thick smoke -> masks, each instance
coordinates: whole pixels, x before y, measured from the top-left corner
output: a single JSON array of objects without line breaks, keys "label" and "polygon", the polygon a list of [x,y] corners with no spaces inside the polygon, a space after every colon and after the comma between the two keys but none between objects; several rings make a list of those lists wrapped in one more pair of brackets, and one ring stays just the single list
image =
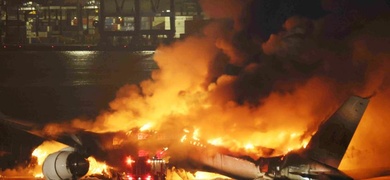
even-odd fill
[{"label": "thick smoke", "polygon": [[242,13],[244,9],[251,1],[249,0],[239,0],[241,1],[233,0],[216,0],[212,1],[204,0],[200,0],[200,3],[203,10],[207,15],[207,16],[212,18],[215,19],[228,19],[234,21],[234,29],[238,30],[243,28],[242,25],[243,25],[241,21]]},{"label": "thick smoke", "polygon": [[298,1],[284,0],[257,0],[247,1],[220,0],[216,1],[201,1],[205,12],[211,17],[211,22],[201,33],[176,42],[169,46],[162,46],[157,49],[154,57],[160,69],[153,72],[152,78],[136,85],[126,85],[118,91],[117,98],[110,103],[110,109],[102,113],[93,123],[82,120],[73,120],[73,126],[100,132],[125,130],[150,124],[153,129],[171,136],[182,136],[182,129],[189,128],[199,129],[200,137],[225,147],[229,147],[231,152],[254,152],[254,158],[263,155],[262,147],[273,148],[282,153],[303,146],[316,130],[321,121],[330,116],[347,97],[353,94],[365,97],[374,95],[362,122],[342,164],[342,168],[347,169],[357,168],[355,164],[374,167],[388,167],[390,164],[380,159],[388,159],[390,155],[386,150],[390,148],[385,141],[390,139],[386,131],[390,98],[390,69],[388,47],[390,47],[389,6],[383,1],[345,0],[341,1],[325,0],[321,1],[311,0]]}]

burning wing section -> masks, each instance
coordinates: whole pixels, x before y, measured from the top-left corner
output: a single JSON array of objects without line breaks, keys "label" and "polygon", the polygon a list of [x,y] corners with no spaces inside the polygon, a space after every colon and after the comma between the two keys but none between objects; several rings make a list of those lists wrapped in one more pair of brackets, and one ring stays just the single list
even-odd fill
[{"label": "burning wing section", "polygon": [[81,154],[82,156],[87,157],[91,155],[100,156],[104,157],[107,153],[106,150],[110,148],[108,145],[112,145],[113,139],[119,136],[124,137],[124,133],[119,132],[117,133],[97,133],[86,131],[82,129],[72,128],[67,127],[63,132],[57,132],[55,133],[50,130],[44,130],[44,126],[30,122],[28,122],[11,118],[5,115],[0,112],[0,123],[1,123],[19,130],[24,131],[41,138],[44,140],[51,140],[59,142],[74,148],[77,152]]},{"label": "burning wing section", "polygon": [[[29,122],[13,119],[5,115],[0,112],[0,123],[1,123],[19,130],[24,131],[41,138],[44,140],[52,140],[66,145],[70,148],[60,150],[49,155],[45,160],[43,164],[43,173],[47,179],[66,179],[70,178],[75,179],[84,176],[88,171],[89,163],[87,159],[89,156],[93,156],[97,161],[105,162],[109,165],[117,165],[114,167],[124,168],[124,163],[122,163],[124,155],[132,155],[137,153],[135,143],[133,139],[129,138],[127,134],[123,132],[118,132],[96,133],[74,128],[68,128],[64,131],[59,133],[51,134],[45,130],[43,126]],[[114,142],[119,141],[125,139],[121,144],[115,144]]]},{"label": "burning wing section", "polygon": [[[47,179],[75,179],[79,178],[83,176],[88,172],[89,168],[89,163],[86,154],[80,151],[82,148],[76,140],[74,135],[63,135],[57,138],[56,141],[71,146],[48,155],[43,164],[43,168],[42,169],[43,173]],[[0,122],[4,124],[12,127],[29,133],[42,138],[46,140],[53,140],[55,137],[48,137],[43,134],[39,131],[42,127],[36,124],[28,122],[12,119],[6,116],[0,112]]]}]

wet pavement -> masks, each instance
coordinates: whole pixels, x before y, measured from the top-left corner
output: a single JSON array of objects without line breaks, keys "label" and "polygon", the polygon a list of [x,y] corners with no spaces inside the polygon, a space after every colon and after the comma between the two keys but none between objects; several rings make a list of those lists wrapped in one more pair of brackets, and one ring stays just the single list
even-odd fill
[{"label": "wet pavement", "polygon": [[[93,119],[103,110],[107,110],[109,102],[113,100],[119,88],[127,84],[135,84],[140,82],[145,79],[149,78],[152,71],[158,67],[153,60],[154,51],[0,51],[0,111],[10,117],[23,120],[44,124],[50,122],[61,122],[80,117]],[[42,140],[31,135],[0,124],[0,151],[11,152],[0,157],[0,170],[19,164],[27,164],[31,155],[32,149],[40,144]]]}]

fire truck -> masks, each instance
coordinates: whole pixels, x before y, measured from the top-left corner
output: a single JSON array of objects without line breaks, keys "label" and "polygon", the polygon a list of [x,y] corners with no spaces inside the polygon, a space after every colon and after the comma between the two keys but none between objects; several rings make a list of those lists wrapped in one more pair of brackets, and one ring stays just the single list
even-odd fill
[{"label": "fire truck", "polygon": [[[122,177],[122,179],[127,180],[165,180],[167,170],[167,166],[165,160],[163,159],[165,152],[169,149],[166,147],[161,149],[156,152],[152,153],[149,151],[143,149],[139,149],[137,157],[129,156],[125,157],[125,161],[126,171]],[[141,141],[149,138],[151,134],[148,130],[145,132],[135,132],[137,140]]]},{"label": "fire truck", "polygon": [[146,157],[148,156],[140,156],[134,159],[132,157],[128,156],[126,159],[127,170],[124,174],[122,178],[122,179],[127,180],[165,180],[166,172],[166,164],[164,160],[160,158],[155,157],[151,158]]}]

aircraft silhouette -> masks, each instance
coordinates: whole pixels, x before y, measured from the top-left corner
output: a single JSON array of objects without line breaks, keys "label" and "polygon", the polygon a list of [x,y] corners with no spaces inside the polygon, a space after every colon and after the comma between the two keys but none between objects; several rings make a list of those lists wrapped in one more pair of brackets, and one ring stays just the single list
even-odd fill
[{"label": "aircraft silhouette", "polygon": [[[338,169],[338,167],[343,157],[366,109],[370,99],[356,96],[351,96],[326,120],[322,122],[317,131],[312,137],[306,148],[299,149],[280,156],[270,157],[263,157],[256,160],[249,160],[221,153],[216,153],[208,154],[204,148],[198,147],[190,149],[195,153],[188,153],[187,161],[190,161],[201,166],[193,166],[198,170],[202,170],[216,172],[233,178],[242,179],[353,179]],[[86,158],[93,155],[97,160],[106,162],[110,166],[115,167],[119,170],[125,168],[122,162],[124,157],[128,155],[136,155],[138,151],[138,139],[133,135],[138,133],[138,128],[130,132],[117,132],[97,133],[75,128],[67,129],[62,132],[52,134],[43,132],[44,126],[17,120],[8,117],[0,113],[0,122],[40,137],[44,139],[57,141],[72,147],[54,153],[47,158],[43,166],[44,176],[49,179],[76,179],[85,175],[88,171],[89,165]],[[172,162],[175,163],[175,157],[172,157]],[[120,143],[112,143],[119,140]]]}]

